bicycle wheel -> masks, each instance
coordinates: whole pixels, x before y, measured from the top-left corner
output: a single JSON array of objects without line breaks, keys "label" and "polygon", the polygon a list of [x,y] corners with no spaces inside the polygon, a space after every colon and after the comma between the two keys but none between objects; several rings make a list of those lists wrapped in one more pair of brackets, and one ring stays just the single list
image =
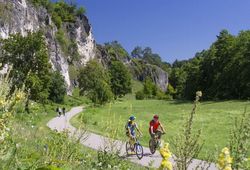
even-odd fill
[{"label": "bicycle wheel", "polygon": [[128,156],[129,154],[129,150],[131,153],[131,147],[129,142],[126,142],[126,152]]},{"label": "bicycle wheel", "polygon": [[135,143],[136,154],[138,158],[138,159],[142,159],[143,155],[143,148],[138,142],[136,145]]},{"label": "bicycle wheel", "polygon": [[154,154],[156,151],[156,145],[154,139],[150,139],[149,143],[149,147],[151,154]]}]

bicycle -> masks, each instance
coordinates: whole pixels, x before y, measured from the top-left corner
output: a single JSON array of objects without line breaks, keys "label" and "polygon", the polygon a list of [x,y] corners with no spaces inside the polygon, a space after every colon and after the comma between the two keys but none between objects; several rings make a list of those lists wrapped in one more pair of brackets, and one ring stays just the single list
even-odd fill
[{"label": "bicycle", "polygon": [[159,131],[154,135],[154,138],[151,137],[150,141],[149,142],[149,147],[151,154],[154,154],[155,153],[157,148],[159,148],[159,147],[161,143],[160,139],[159,141],[159,136],[162,135],[163,135],[166,133]]},{"label": "bicycle", "polygon": [[139,138],[135,138],[135,140],[134,144],[130,144],[132,143],[129,141],[126,142],[126,151],[127,155],[131,155],[129,154],[129,150],[131,152],[135,151],[136,155],[137,156],[139,160],[143,158],[144,154],[143,156],[143,148],[138,139]]}]

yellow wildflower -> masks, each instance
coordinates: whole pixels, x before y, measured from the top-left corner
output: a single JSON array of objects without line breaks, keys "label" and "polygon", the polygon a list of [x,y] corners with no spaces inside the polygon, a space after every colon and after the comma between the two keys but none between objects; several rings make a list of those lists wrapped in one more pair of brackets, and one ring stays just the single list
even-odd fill
[{"label": "yellow wildflower", "polygon": [[197,91],[196,94],[196,96],[201,97],[202,97],[202,91]]},{"label": "yellow wildflower", "polygon": [[5,100],[1,99],[0,100],[0,106],[5,106],[6,103]]},{"label": "yellow wildflower", "polygon": [[172,164],[169,160],[169,158],[170,158],[172,154],[169,149],[169,144],[167,143],[165,143],[163,147],[160,149],[160,153],[163,159],[162,160],[161,164],[160,169],[167,170],[171,170],[173,169]]},{"label": "yellow wildflower", "polygon": [[226,147],[224,148],[223,148],[219,156],[218,160],[217,165],[220,170],[232,170],[231,166],[232,162],[232,157],[230,156],[230,152],[228,148]]},{"label": "yellow wildflower", "polygon": [[3,119],[11,118],[12,117],[12,113],[10,112],[5,112],[2,116]]},{"label": "yellow wildflower", "polygon": [[25,94],[22,92],[17,92],[15,96],[15,99],[18,101],[23,100],[25,98]]}]

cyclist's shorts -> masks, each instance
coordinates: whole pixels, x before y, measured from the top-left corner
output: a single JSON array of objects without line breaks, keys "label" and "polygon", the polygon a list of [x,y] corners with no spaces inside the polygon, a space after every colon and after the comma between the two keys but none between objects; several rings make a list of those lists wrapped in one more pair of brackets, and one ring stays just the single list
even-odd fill
[{"label": "cyclist's shorts", "polygon": [[134,138],[136,136],[135,131],[131,131],[131,134]]}]

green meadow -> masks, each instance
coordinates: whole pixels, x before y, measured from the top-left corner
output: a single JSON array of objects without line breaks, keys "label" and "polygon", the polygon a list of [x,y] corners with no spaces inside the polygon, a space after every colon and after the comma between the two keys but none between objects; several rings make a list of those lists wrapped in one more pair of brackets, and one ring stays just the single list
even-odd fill
[{"label": "green meadow", "polygon": [[[118,129],[117,138],[124,140],[126,139],[124,126],[130,115],[136,115],[136,120],[143,134],[141,141],[144,146],[148,146],[148,142],[150,138],[148,133],[149,123],[155,113],[160,116],[160,120],[164,126],[167,132],[163,137],[163,140],[171,143],[173,138],[176,136],[181,129],[182,125],[191,111],[193,106],[193,102],[179,101],[147,100],[136,100],[131,96],[125,96],[127,97],[101,107],[94,107],[90,106],[86,107],[85,111],[71,120],[74,126],[78,126],[85,124],[88,130],[102,135],[109,136],[110,130],[107,130],[113,128]],[[205,159],[209,153],[215,153],[223,147],[228,146],[228,142],[230,137],[230,132],[233,126],[235,118],[239,116],[243,113],[246,106],[249,106],[249,102],[245,101],[232,101],[210,102],[205,102],[201,101],[198,107],[194,122],[194,130],[202,129],[202,138],[205,142],[199,158]]]}]

